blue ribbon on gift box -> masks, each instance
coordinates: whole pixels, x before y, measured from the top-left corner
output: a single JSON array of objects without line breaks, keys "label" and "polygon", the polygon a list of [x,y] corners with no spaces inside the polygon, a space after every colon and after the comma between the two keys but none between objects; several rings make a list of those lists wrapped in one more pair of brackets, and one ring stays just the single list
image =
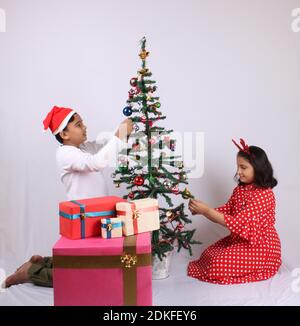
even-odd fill
[{"label": "blue ribbon on gift box", "polygon": [[106,216],[114,216],[116,215],[116,211],[114,210],[98,212],[85,212],[85,205],[80,203],[76,201],[70,201],[73,203],[80,206],[80,213],[78,214],[68,214],[64,212],[60,211],[59,210],[59,215],[66,218],[73,220],[80,218],[81,222],[81,238],[84,239],[85,237],[85,218],[99,217]]},{"label": "blue ribbon on gift box", "polygon": [[[107,220],[106,218],[106,223],[102,223],[101,226],[101,227],[106,229],[107,237],[109,240],[111,237],[111,235],[112,229],[116,228],[120,227],[118,228],[122,227],[122,222],[116,222],[114,223],[109,217]],[[111,227],[111,229],[107,227],[110,225]]]}]

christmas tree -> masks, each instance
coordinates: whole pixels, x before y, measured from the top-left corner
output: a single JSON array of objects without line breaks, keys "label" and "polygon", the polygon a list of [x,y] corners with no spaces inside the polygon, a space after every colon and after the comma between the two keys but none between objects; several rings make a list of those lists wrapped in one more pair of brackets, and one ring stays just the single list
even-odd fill
[{"label": "christmas tree", "polygon": [[161,106],[158,97],[153,94],[157,91],[156,81],[151,80],[152,73],[146,65],[146,59],[149,55],[146,49],[146,41],[144,37],[141,41],[141,49],[139,55],[142,63],[137,76],[130,79],[130,87],[126,106],[123,110],[123,114],[132,120],[134,130],[128,140],[128,146],[119,153],[119,165],[113,174],[114,182],[117,188],[122,184],[127,184],[128,193],[123,197],[131,200],[145,198],[163,198],[166,202],[168,208],[160,208],[160,229],[152,232],[152,253],[160,258],[167,252],[172,250],[176,245],[179,251],[183,248],[189,250],[190,255],[192,255],[191,244],[200,243],[192,239],[195,231],[185,229],[185,224],[192,223],[184,211],[184,203],[174,208],[170,195],[181,195],[185,200],[193,197],[187,188],[180,190],[180,184],[187,185],[187,173],[180,155],[174,156],[176,142],[171,137],[173,130],[167,130],[156,125],[166,118],[159,110]]}]

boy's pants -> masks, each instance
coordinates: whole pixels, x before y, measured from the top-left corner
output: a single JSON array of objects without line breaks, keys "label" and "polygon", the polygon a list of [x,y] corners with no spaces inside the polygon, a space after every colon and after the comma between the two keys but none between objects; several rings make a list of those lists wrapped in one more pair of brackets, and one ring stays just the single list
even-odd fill
[{"label": "boy's pants", "polygon": [[36,264],[32,264],[28,272],[30,279],[30,281],[34,283],[36,285],[47,287],[51,287],[53,286],[52,277],[52,272],[53,262],[52,257],[44,257],[44,259],[42,263]]}]

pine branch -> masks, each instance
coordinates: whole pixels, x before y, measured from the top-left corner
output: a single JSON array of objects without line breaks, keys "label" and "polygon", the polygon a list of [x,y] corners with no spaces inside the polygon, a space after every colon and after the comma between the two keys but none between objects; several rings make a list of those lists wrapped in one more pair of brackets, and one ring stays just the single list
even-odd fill
[{"label": "pine branch", "polygon": [[173,207],[173,204],[171,198],[164,193],[161,193],[162,195],[165,199],[167,203],[170,207]]}]

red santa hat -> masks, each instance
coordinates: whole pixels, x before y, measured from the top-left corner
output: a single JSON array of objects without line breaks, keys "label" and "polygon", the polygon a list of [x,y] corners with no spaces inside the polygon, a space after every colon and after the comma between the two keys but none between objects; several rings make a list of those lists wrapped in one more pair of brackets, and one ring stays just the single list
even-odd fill
[{"label": "red santa hat", "polygon": [[67,125],[71,117],[76,113],[73,109],[54,106],[50,112],[47,115],[43,122],[44,126],[44,131],[45,131],[49,128],[53,134],[54,135],[56,135],[64,129]]}]

